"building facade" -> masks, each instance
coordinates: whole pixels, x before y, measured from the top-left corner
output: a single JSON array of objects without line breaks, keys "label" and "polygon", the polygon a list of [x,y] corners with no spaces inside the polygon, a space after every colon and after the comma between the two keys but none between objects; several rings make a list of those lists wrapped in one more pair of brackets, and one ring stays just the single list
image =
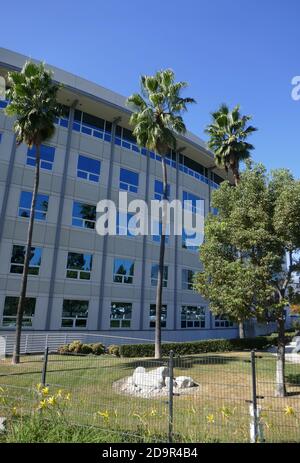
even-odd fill
[{"label": "building facade", "polygon": [[[130,112],[123,97],[95,84],[53,67],[54,80],[64,84],[58,99],[65,105],[65,115],[57,120],[55,136],[41,147],[41,175],[34,229],[32,253],[23,328],[29,331],[84,332],[152,339],[154,335],[156,282],[160,239],[159,235],[141,236],[99,236],[95,231],[96,205],[100,199],[113,199],[117,204],[119,191],[127,191],[129,201],[135,199],[160,199],[162,192],[161,162],[158,155],[137,146],[129,125]],[[0,330],[4,333],[13,331],[22,274],[29,213],[34,177],[35,151],[24,145],[16,146],[12,119],[5,116],[3,109],[7,103],[0,100]],[[186,340],[237,336],[237,327],[223,317],[215,318],[211,313],[207,302],[192,290],[192,277],[201,267],[197,248],[188,246],[187,236],[169,236],[166,244],[162,323],[164,340]],[[184,137],[178,137],[178,151],[169,153],[167,160],[169,199],[203,199],[205,214],[209,213],[211,192],[223,181],[224,174],[217,169],[211,170],[214,163],[213,157],[200,139],[189,133]],[[27,57],[0,48],[0,76],[6,78],[8,71],[21,69]]]}]

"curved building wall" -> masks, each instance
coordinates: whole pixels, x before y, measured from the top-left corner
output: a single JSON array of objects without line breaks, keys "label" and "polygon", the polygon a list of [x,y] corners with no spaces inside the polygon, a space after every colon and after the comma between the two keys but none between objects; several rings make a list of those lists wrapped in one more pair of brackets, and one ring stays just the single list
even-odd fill
[{"label": "curved building wall", "polygon": [[[139,148],[132,137],[128,123],[130,113],[126,107],[124,97],[53,67],[55,79],[65,84],[59,98],[67,107],[65,116],[57,121],[55,134],[43,148],[43,161],[41,169],[39,212],[34,226],[33,245],[35,249],[32,261],[27,293],[29,299],[25,321],[28,330],[99,332],[106,334],[146,338],[152,338],[154,334],[154,320],[150,308],[155,302],[155,277],[152,266],[158,262],[159,242],[150,235],[145,237],[111,236],[105,238],[98,235],[93,227],[93,208],[100,199],[108,198],[117,201],[120,188],[128,188],[128,199],[153,199],[160,193],[156,181],[161,181],[161,162],[156,154]],[[34,180],[34,153],[24,145],[16,146],[12,127],[13,121],[4,114],[5,101],[0,104],[0,331],[13,330],[15,300],[20,292],[22,247],[26,242],[28,220],[26,208]],[[209,310],[207,302],[189,288],[187,277],[188,271],[198,271],[200,267],[198,251],[183,248],[181,237],[170,236],[166,245],[165,264],[168,268],[167,281],[163,293],[163,303],[167,306],[163,340],[182,340],[218,337],[235,337],[238,331],[225,320],[215,320]],[[170,154],[168,161],[168,182],[170,186],[170,200],[183,198],[184,193],[204,199],[205,213],[209,211],[209,200],[211,192],[221,180],[222,172],[210,173],[213,159],[202,141],[190,133],[178,140],[178,152]],[[6,76],[7,70],[20,69],[27,58],[0,48],[0,75]],[[120,270],[121,260],[128,272],[125,278]],[[83,271],[76,270],[75,259],[80,261]],[[190,316],[194,310],[197,316]]]}]

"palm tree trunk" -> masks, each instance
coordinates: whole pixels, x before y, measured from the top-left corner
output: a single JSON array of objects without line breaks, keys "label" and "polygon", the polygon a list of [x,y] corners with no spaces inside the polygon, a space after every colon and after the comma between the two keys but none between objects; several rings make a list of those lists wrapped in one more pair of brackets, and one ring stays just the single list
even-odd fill
[{"label": "palm tree trunk", "polygon": [[276,373],[276,389],[275,393],[276,397],[286,397],[285,370],[285,322],[283,316],[278,320],[278,343],[277,350]]},{"label": "palm tree trunk", "polygon": [[[164,206],[162,209],[162,231],[160,239],[160,250],[159,261],[158,276],[156,298],[156,311],[155,334],[155,358],[160,359],[162,355],[161,340],[161,324],[162,302],[163,279],[164,271],[164,260],[165,250],[166,216],[166,209]],[[167,170],[165,161],[165,157],[166,156],[162,155],[162,164],[163,186],[163,199],[167,201]]]},{"label": "palm tree trunk", "polygon": [[21,286],[21,291],[18,303],[16,318],[16,325],[15,342],[12,360],[12,364],[18,364],[20,361],[20,350],[21,336],[24,308],[27,286],[29,265],[30,261],[33,230],[35,211],[36,202],[39,184],[40,170],[40,145],[36,145],[36,157],[35,178],[31,205],[29,222],[27,239],[25,255],[24,262],[24,267]]},{"label": "palm tree trunk", "polygon": [[239,321],[239,337],[240,339],[244,339],[245,337],[245,332],[244,325],[243,321]]}]

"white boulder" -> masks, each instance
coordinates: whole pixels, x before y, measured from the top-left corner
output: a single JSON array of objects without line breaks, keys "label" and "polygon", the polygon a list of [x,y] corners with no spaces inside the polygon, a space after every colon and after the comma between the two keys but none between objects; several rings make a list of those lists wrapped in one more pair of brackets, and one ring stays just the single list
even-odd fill
[{"label": "white boulder", "polygon": [[158,389],[162,389],[165,385],[165,378],[169,370],[165,367],[160,367],[156,369],[146,372],[145,368],[139,366],[134,372],[132,379],[133,384],[138,387],[145,389],[149,389],[149,388],[153,390]]},{"label": "white boulder", "polygon": [[179,389],[193,387],[195,384],[192,378],[190,377],[184,376],[180,376],[175,378],[176,385]]}]

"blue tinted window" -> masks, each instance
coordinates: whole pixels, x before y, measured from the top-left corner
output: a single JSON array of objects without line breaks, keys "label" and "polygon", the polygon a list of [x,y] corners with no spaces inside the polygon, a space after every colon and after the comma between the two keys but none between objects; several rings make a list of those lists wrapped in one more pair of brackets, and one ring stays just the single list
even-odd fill
[{"label": "blue tinted window", "polygon": [[[194,213],[199,213],[203,212],[199,203],[197,205],[197,201],[201,201],[201,205],[203,205],[203,200],[201,200],[201,198],[191,193],[184,191],[183,192],[183,207],[186,209],[190,210]],[[190,202],[189,204],[184,201],[188,201]]]},{"label": "blue tinted window", "polygon": [[[25,256],[26,248],[22,245],[13,245],[10,272],[12,273],[23,274]],[[40,248],[31,247],[31,252],[29,266],[29,275],[38,275],[41,262],[42,249]]]},{"label": "blue tinted window", "polygon": [[139,174],[135,172],[122,168],[120,170],[120,183],[119,187],[121,191],[122,190],[128,191],[133,193],[137,193],[138,191],[139,179]]},{"label": "blue tinted window", "polygon": [[0,131],[0,144],[2,141],[2,133]]},{"label": "blue tinted window", "polygon": [[[131,213],[125,214],[120,212],[120,213],[117,214],[117,235],[121,235],[131,237],[136,236],[130,232],[129,221],[135,215]],[[132,223],[130,223],[131,227],[132,225]]]},{"label": "blue tinted window", "polygon": [[[158,180],[155,180],[155,187],[154,198],[157,200],[161,201],[163,198],[163,182]],[[167,188],[167,196],[169,199],[170,193],[170,186],[168,183]]]},{"label": "blue tinted window", "polygon": [[193,231],[188,231],[183,228],[182,233],[182,248],[187,249],[193,251],[198,251],[201,244],[202,244],[203,240],[203,236],[201,233],[197,233]]},{"label": "blue tinted window", "polygon": [[[45,145],[41,145],[40,159],[40,167],[47,170],[52,170],[55,154],[55,148],[50,146]],[[27,154],[27,165],[35,166],[36,164],[36,149],[33,145],[33,147],[28,149]]]},{"label": "blue tinted window", "polygon": [[[48,208],[49,196],[40,194],[38,194],[37,197],[35,211],[35,220],[46,220],[46,216]],[[28,218],[30,215],[31,204],[32,198],[32,192],[26,192],[22,191],[20,197],[19,208],[18,213],[19,217],[24,217]]]},{"label": "blue tinted window", "polygon": [[74,201],[73,205],[72,220],[72,225],[76,227],[93,229],[95,228],[96,214],[96,206],[88,204],[76,202]]},{"label": "blue tinted window", "polygon": [[116,259],[115,258],[114,263],[113,282],[118,283],[132,284],[133,282],[134,270],[134,261],[130,260],[122,259]]},{"label": "blue tinted window", "polygon": [[[153,228],[154,228],[152,236],[153,241],[158,242],[160,242],[160,240],[162,233],[162,222],[156,223],[155,223]],[[167,244],[169,240],[169,227],[167,224],[167,228],[165,236],[165,243]]]},{"label": "blue tinted window", "polygon": [[101,165],[101,162],[97,160],[81,155],[78,156],[77,172],[77,176],[80,178],[86,179],[90,181],[97,182],[99,182]]}]

